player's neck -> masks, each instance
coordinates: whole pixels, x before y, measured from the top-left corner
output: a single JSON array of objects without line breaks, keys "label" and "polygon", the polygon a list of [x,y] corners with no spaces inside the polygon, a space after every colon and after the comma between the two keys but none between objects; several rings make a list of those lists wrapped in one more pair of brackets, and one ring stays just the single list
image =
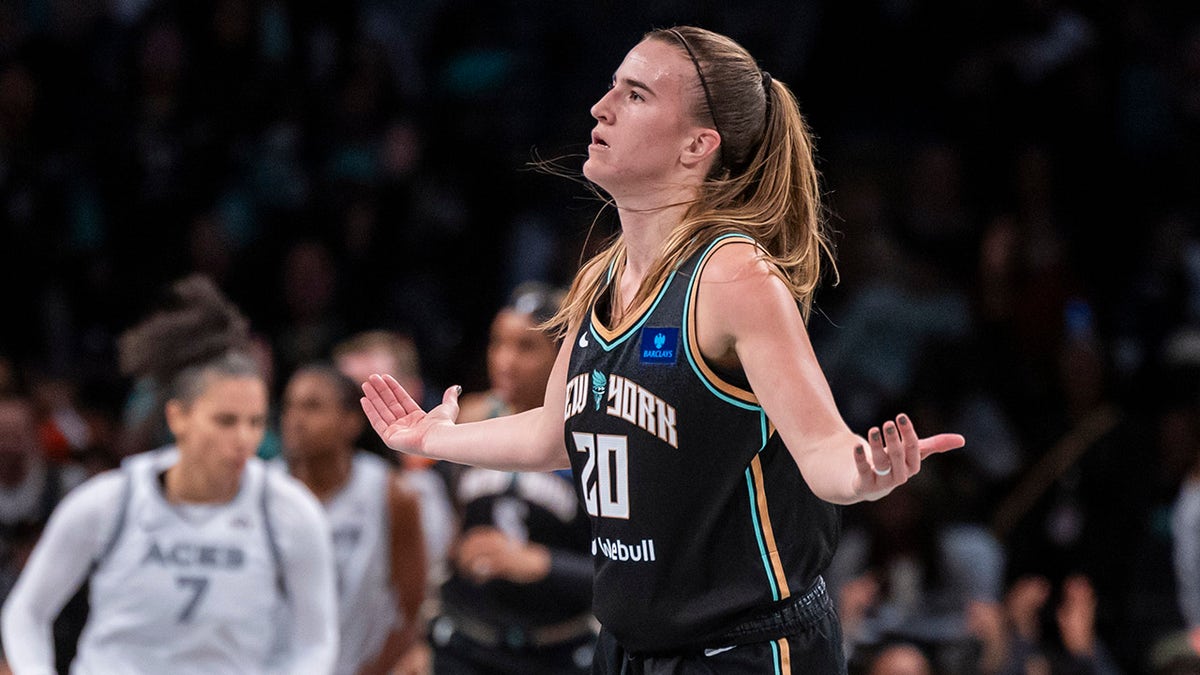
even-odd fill
[{"label": "player's neck", "polygon": [[199,504],[218,504],[230,502],[236,497],[240,487],[241,474],[229,480],[224,480],[211,478],[202,471],[187,467],[182,460],[167,470],[163,478],[163,491],[168,502],[174,504],[186,503]]},{"label": "player's neck", "polygon": [[352,453],[340,449],[336,451],[288,458],[288,467],[291,474],[306,485],[320,501],[326,501],[340,491],[349,480],[352,464]]},{"label": "player's neck", "polygon": [[625,274],[631,274],[639,279],[646,275],[662,253],[664,244],[672,232],[681,221],[686,209],[686,204],[643,212],[620,210],[622,234],[625,244]]}]

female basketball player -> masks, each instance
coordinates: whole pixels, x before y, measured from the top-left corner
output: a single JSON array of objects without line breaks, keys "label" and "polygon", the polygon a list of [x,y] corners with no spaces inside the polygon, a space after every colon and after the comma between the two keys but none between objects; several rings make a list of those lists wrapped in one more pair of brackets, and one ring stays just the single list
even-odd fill
[{"label": "female basketball player", "polygon": [[5,606],[3,616],[3,638],[10,664],[16,673],[54,673],[51,626],[62,604],[86,581],[89,585],[89,613],[71,673],[331,673],[337,650],[337,617],[329,530],[316,501],[300,483],[279,472],[268,472],[254,454],[265,431],[269,394],[258,363],[245,354],[246,322],[208,280],[196,277],[176,284],[172,304],[121,337],[122,370],[134,375],[150,375],[165,386],[165,415],[176,444],[126,459],[121,469],[96,476],[68,495],[53,514]]},{"label": "female basketball player", "polygon": [[924,457],[964,445],[956,433],[921,438],[905,414],[868,430],[865,439],[852,432],[840,416],[807,336],[806,319],[829,247],[823,230],[818,181],[809,134],[790,90],[761,70],[746,50],[724,36],[690,26],[651,32],[625,56],[608,91],[590,110],[596,121],[583,173],[610,196],[620,217],[621,236],[582,268],[556,321],[566,334],[541,408],[510,417],[456,426],[458,388],[447,390],[441,405],[426,413],[391,379],[373,376],[364,385],[363,407],[378,434],[394,449],[484,466],[518,469],[573,467],[579,494],[593,520],[594,609],[603,627],[593,673],[845,673],[839,626],[820,575],[837,543],[837,505],[882,498],[919,471]]},{"label": "female basketball player", "polygon": [[358,406],[358,385],[329,364],[310,364],[300,367],[289,380],[284,391],[280,427],[284,458],[289,472],[307,486],[320,500],[330,525],[338,580],[339,620],[339,654],[336,675],[410,675],[427,672],[429,657],[423,638],[425,625],[419,614],[425,597],[427,570],[418,499],[383,458],[354,446],[365,427]]}]

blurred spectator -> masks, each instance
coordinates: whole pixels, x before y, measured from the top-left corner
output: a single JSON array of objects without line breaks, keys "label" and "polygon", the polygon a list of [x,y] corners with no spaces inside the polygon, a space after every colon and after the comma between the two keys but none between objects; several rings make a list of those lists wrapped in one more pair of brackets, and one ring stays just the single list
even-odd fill
[{"label": "blurred spectator", "polygon": [[970,631],[969,610],[974,603],[999,603],[1003,590],[1006,556],[999,542],[979,523],[952,521],[941,482],[932,466],[889,497],[889,501],[866,503],[847,514],[847,523],[827,574],[832,589],[839,600],[847,651],[852,661],[861,661],[863,653],[869,656],[892,639],[925,645],[938,672],[961,672],[977,659],[979,638]]},{"label": "blurred spectator", "polygon": [[85,418],[79,402],[75,384],[65,377],[40,376],[35,378],[32,388],[35,405],[40,414],[39,433],[40,441],[47,459],[59,464],[79,461],[96,443],[89,421]]},{"label": "blurred spectator", "polygon": [[328,246],[316,240],[306,239],[291,244],[285,253],[281,283],[284,314],[275,328],[277,366],[284,377],[289,376],[300,364],[322,358],[345,333],[345,323],[337,309],[339,297],[339,266]]},{"label": "blurred spectator", "polygon": [[[1090,303],[1075,299],[1064,308],[1050,403],[1039,411],[1047,439],[1035,444],[1036,460],[1026,467],[994,509],[991,524],[1009,552],[1010,576],[1044,575],[1056,586],[1072,575],[1086,575],[1099,599],[1098,629],[1113,649],[1119,662],[1131,668],[1139,632],[1126,623],[1134,620],[1130,612],[1137,609],[1127,601],[1131,584],[1143,576],[1139,570],[1155,563],[1144,538],[1153,525],[1154,506],[1161,489],[1161,465],[1152,460],[1154,448],[1141,419],[1130,413],[1114,393],[1109,356]],[[1133,553],[1129,557],[1112,555],[1116,532],[1121,533],[1122,545]],[[1163,550],[1162,561],[1169,561],[1169,554]]]},{"label": "blurred spectator", "polygon": [[40,442],[34,406],[28,398],[12,395],[0,396],[0,558],[3,568],[3,578],[0,582],[0,603],[5,597],[31,548],[57,503],[65,494],[87,478],[85,470],[76,463],[49,461]]},{"label": "blurred spectator", "polygon": [[910,255],[901,243],[884,233],[873,233],[868,253],[873,261],[869,276],[855,282],[856,289],[838,309],[828,313],[837,329],[820,335],[820,341],[815,346],[835,393],[845,391],[850,404],[846,408],[847,423],[854,427],[867,427],[887,403],[911,391],[921,352],[930,342],[963,338],[971,329],[972,318],[967,295],[936,263]]},{"label": "blurred spectator", "polygon": [[[50,462],[41,441],[33,401],[23,396],[7,395],[0,398],[0,605],[4,601],[23,569],[26,561],[55,507],[68,492],[86,479],[88,472],[84,467],[68,458]],[[67,601],[54,624],[55,656],[60,667],[68,663],[75,651],[75,642],[86,618],[86,596],[81,591]]]},{"label": "blurred spectator", "polygon": [[910,644],[898,643],[883,648],[873,659],[865,675],[933,675],[931,664],[919,647]]},{"label": "blurred spectator", "polygon": [[1097,598],[1087,577],[1077,575],[1066,578],[1061,585],[1057,603],[1049,613],[1052,619],[1047,621],[1043,618],[1054,596],[1052,584],[1043,577],[1023,577],[1015,581],[1009,591],[1005,603],[1011,632],[1010,658],[1016,673],[1035,668],[1052,675],[1119,675],[1123,672],[1109,654],[1096,629]]}]

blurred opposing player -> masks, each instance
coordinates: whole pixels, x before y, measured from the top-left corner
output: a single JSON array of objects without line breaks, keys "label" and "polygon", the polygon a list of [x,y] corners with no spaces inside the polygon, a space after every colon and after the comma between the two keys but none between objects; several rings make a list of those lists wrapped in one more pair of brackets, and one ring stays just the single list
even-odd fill
[{"label": "blurred opposing player", "polygon": [[267,469],[254,455],[265,430],[269,394],[258,364],[245,353],[246,321],[207,279],[193,276],[174,285],[169,305],[123,335],[119,351],[125,374],[153,377],[162,387],[167,423],[176,443],[126,459],[121,469],[98,475],[70,493],[56,509],[3,610],[3,636],[10,665],[16,673],[54,673],[51,625],[60,608],[82,583],[88,580],[90,613],[70,672],[79,675],[98,673],[331,673],[337,650],[336,600],[329,528],[315,499],[297,480]]},{"label": "blurred opposing player", "polygon": [[289,472],[304,483],[321,501],[330,524],[338,578],[340,645],[336,673],[343,675],[394,672],[413,675],[427,671],[429,659],[420,612],[425,595],[427,573],[418,496],[404,484],[404,478],[382,458],[355,447],[355,441],[366,426],[358,401],[360,391],[356,383],[330,365],[312,364],[300,367],[290,379],[284,392],[281,423],[284,456]]}]

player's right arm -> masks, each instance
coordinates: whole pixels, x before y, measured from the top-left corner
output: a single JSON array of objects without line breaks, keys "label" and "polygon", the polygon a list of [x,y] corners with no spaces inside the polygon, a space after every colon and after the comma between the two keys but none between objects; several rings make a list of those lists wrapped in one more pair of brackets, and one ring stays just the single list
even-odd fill
[{"label": "player's right arm", "polygon": [[5,653],[13,672],[34,675],[55,675],[52,625],[61,609],[86,579],[92,562],[99,557],[111,534],[117,517],[125,478],[120,472],[113,471],[95,477],[69,493],[56,508],[4,605],[2,620],[2,630]]},{"label": "player's right arm", "polygon": [[338,653],[338,635],[336,576],[330,529],[320,504],[302,483],[288,475],[272,476],[270,489],[274,490],[269,508],[276,524],[284,581],[289,597],[291,620],[288,624],[290,635],[286,642],[289,646],[288,654],[272,673],[333,673]]},{"label": "player's right arm", "polygon": [[563,431],[567,376],[572,344],[572,340],[564,340],[549,378],[543,406],[520,413],[476,422],[457,424],[459,387],[452,387],[446,391],[441,404],[426,413],[391,375],[372,375],[363,386],[362,406],[375,432],[394,450],[465,464],[505,471],[545,471],[569,467]]}]

